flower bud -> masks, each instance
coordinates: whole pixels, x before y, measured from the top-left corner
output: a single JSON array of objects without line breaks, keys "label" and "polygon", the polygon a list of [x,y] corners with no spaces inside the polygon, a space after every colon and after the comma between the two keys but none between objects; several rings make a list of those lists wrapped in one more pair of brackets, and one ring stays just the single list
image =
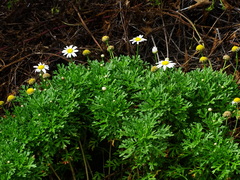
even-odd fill
[{"label": "flower bud", "polygon": [[202,51],[206,48],[202,45],[200,44],[196,46],[196,51]]},{"label": "flower bud", "polygon": [[27,94],[29,95],[33,94],[35,90],[32,88],[28,88],[26,91]]},{"label": "flower bud", "polygon": [[114,50],[114,46],[110,45],[109,47],[108,45],[107,51],[109,51],[109,52]]},{"label": "flower bud", "polygon": [[52,76],[48,73],[44,73],[42,77],[45,79],[50,77]]},{"label": "flower bud", "polygon": [[9,95],[7,98],[7,102],[10,102],[16,98],[14,95]]},{"label": "flower bud", "polygon": [[35,83],[36,81],[36,79],[35,78],[31,78],[26,82],[30,85],[31,85]]},{"label": "flower bud", "polygon": [[158,70],[158,67],[156,66],[152,66],[151,68],[151,72],[154,72]]},{"label": "flower bud", "polygon": [[223,57],[223,60],[228,61],[232,58],[228,55],[226,53]]},{"label": "flower bud", "polygon": [[109,36],[103,36],[102,39],[103,42],[107,42],[109,40]]},{"label": "flower bud", "polygon": [[92,52],[90,50],[86,49],[81,53],[85,56],[86,56],[90,54]]}]

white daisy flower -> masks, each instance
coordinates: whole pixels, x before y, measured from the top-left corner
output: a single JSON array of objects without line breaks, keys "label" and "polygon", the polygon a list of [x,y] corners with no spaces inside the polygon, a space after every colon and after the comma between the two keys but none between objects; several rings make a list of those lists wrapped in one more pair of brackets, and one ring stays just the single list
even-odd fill
[{"label": "white daisy flower", "polygon": [[166,70],[166,68],[173,68],[176,63],[171,63],[173,62],[169,61],[169,58],[165,58],[165,60],[164,61],[160,61],[157,63],[156,63],[158,68],[164,68],[162,69]]},{"label": "white daisy flower", "polygon": [[158,50],[156,46],[155,45],[152,49],[152,53],[155,54],[159,51]]},{"label": "white daisy flower", "polygon": [[36,67],[35,72],[39,72],[40,73],[41,72],[46,73],[46,70],[49,70],[49,66],[43,63],[39,63],[37,66],[33,66],[35,69]]},{"label": "white daisy flower", "polygon": [[76,53],[77,51],[78,53],[77,46],[69,45],[71,46],[66,46],[62,52],[64,56],[68,57],[66,58],[76,57],[77,56]]},{"label": "white daisy flower", "polygon": [[147,39],[143,38],[143,35],[140,35],[130,40],[132,43],[132,44],[136,43],[139,44],[141,42],[147,41]]}]

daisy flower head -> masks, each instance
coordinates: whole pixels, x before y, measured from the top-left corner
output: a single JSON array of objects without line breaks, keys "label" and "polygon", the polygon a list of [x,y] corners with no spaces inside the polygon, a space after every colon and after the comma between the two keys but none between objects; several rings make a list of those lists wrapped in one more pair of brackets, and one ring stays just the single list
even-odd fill
[{"label": "daisy flower head", "polygon": [[35,69],[36,67],[35,72],[37,72],[42,73],[40,72],[46,73],[46,70],[49,70],[49,66],[43,63],[39,63],[37,66],[33,66]]},{"label": "daisy flower head", "polygon": [[147,41],[147,39],[143,38],[143,35],[140,35],[130,40],[131,43],[132,41],[132,44],[136,43],[137,45],[141,42]]},{"label": "daisy flower head", "polygon": [[240,98],[237,97],[233,99],[232,104],[234,105],[235,104],[239,104],[240,102]]},{"label": "daisy flower head", "polygon": [[158,50],[156,46],[155,45],[152,49],[152,53],[155,54],[159,51]]},{"label": "daisy flower head", "polygon": [[165,58],[165,60],[161,61],[160,60],[157,64],[156,62],[158,68],[164,68],[162,69],[166,70],[166,68],[173,68],[174,67],[176,63],[172,63],[172,61],[169,61],[169,58]]},{"label": "daisy flower head", "polygon": [[66,58],[76,57],[77,56],[76,53],[77,51],[78,53],[77,46],[69,45],[71,46],[66,46],[62,52],[64,56],[68,57]]}]

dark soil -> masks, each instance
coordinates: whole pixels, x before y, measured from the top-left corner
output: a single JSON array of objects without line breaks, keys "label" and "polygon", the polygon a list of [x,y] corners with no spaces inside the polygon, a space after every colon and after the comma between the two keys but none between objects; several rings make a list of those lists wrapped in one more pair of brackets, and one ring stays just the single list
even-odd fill
[{"label": "dark soil", "polygon": [[[20,86],[25,83],[26,79],[37,76],[34,72],[33,66],[43,62],[49,65],[51,72],[56,69],[56,65],[60,63],[67,63],[69,60],[62,56],[61,52],[66,45],[75,45],[79,47],[80,52],[75,60],[80,63],[86,62],[86,58],[80,53],[86,48],[92,51],[91,59],[100,59],[100,55],[104,53],[108,59],[105,44],[101,42],[101,37],[107,34],[110,38],[110,44],[115,46],[115,55],[134,55],[136,46],[132,45],[129,40],[138,35],[142,34],[148,41],[140,45],[140,54],[143,60],[153,63],[153,56],[151,50],[155,42],[159,50],[159,56],[161,60],[167,56],[186,72],[202,66],[199,62],[199,54],[196,53],[195,48],[199,43],[204,43],[206,50],[204,54],[210,58],[214,69],[218,70],[222,67],[224,62],[222,58],[224,54],[228,54],[233,57],[235,55],[230,52],[232,45],[240,46],[239,38],[240,16],[240,2],[236,0],[222,0],[223,4],[216,0],[211,9],[208,0],[199,1],[189,0],[165,0],[159,5],[154,4],[157,0],[148,1],[146,0],[116,0],[83,0],[56,0],[52,1],[46,0],[2,0],[0,6],[1,9],[0,18],[0,100],[5,100],[9,94],[17,94]],[[235,60],[230,61],[231,66],[226,69],[227,73],[233,73]],[[238,72],[236,78],[239,79]]]}]

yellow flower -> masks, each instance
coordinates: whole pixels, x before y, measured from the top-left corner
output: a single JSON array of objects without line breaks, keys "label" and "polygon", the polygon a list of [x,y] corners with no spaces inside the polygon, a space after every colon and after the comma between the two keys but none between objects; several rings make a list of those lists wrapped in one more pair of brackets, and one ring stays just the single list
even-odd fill
[{"label": "yellow flower", "polygon": [[15,99],[15,96],[13,95],[9,95],[7,98],[7,102],[10,102]]},{"label": "yellow flower", "polygon": [[232,104],[239,104],[240,102],[240,98],[237,97],[233,99]]},{"label": "yellow flower", "polygon": [[238,46],[233,46],[231,50],[233,52],[238,52],[240,49]]},{"label": "yellow flower", "polygon": [[92,52],[90,50],[86,49],[81,53],[85,56],[86,56],[90,54]]},{"label": "yellow flower", "polygon": [[206,48],[202,45],[200,44],[196,46],[196,51],[202,51]]},{"label": "yellow flower", "polygon": [[30,85],[31,85],[35,83],[36,81],[36,79],[35,78],[31,78],[26,82]]},{"label": "yellow flower", "polygon": [[107,42],[109,40],[109,36],[103,36],[102,39],[103,42]]},{"label": "yellow flower", "polygon": [[35,90],[32,88],[28,88],[26,91],[27,94],[29,95],[33,94]]},{"label": "yellow flower", "polygon": [[151,68],[151,72],[154,72],[158,70],[159,68],[156,66],[152,66]]},{"label": "yellow flower", "polygon": [[110,45],[109,47],[108,45],[107,51],[109,51],[109,52],[114,50],[114,46]]},{"label": "yellow flower", "polygon": [[4,101],[0,101],[0,105],[1,107],[4,103]]},{"label": "yellow flower", "polygon": [[208,60],[208,58],[204,56],[203,56],[198,60],[203,63],[204,62]]}]

